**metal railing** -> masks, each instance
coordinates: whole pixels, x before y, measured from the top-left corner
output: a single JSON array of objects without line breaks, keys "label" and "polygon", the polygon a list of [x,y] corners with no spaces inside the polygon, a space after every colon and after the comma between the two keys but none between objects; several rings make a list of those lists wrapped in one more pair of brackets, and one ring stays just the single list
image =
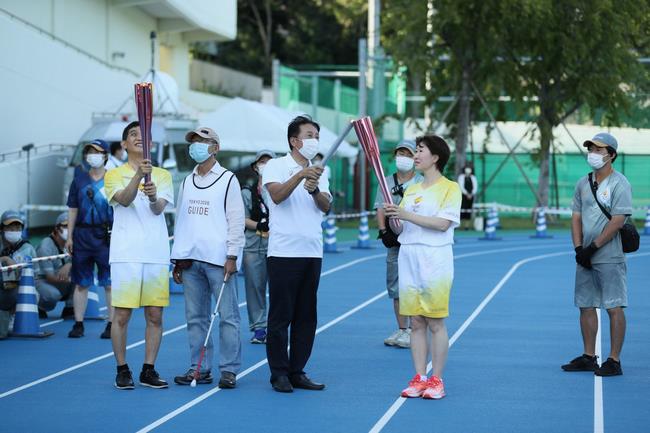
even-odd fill
[{"label": "metal railing", "polygon": [[12,151],[0,153],[0,163],[5,162],[9,160],[14,160],[21,159],[27,156],[28,152],[30,153],[30,156],[34,156],[41,155],[54,152],[64,152],[68,148],[74,149],[76,146],[76,144],[66,144],[52,143],[50,144],[45,144],[32,147],[29,151],[19,149]]}]

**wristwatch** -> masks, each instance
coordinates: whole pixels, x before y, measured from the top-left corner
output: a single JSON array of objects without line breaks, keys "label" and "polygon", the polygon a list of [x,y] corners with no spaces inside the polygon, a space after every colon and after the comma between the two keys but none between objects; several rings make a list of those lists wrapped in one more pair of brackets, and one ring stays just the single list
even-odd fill
[{"label": "wristwatch", "polygon": [[230,260],[235,260],[235,261],[237,260],[237,256],[233,255],[227,255],[227,259]]},{"label": "wristwatch", "polygon": [[320,191],[318,187],[317,187],[311,192],[309,192],[309,194],[314,195],[318,194]]}]

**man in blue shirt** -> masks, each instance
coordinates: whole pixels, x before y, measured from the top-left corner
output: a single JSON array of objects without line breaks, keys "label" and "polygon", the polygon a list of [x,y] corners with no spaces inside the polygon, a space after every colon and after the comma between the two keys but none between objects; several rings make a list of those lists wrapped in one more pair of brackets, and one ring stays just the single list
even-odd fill
[{"label": "man in blue shirt", "polygon": [[[109,147],[104,140],[94,140],[83,149],[83,162],[75,171],[75,175],[69,191],[67,205],[69,209],[67,249],[72,256],[71,280],[76,285],[73,297],[75,323],[68,336],[72,338],[81,338],[84,334],[83,320],[87,304],[89,287],[94,284],[94,267],[98,268],[98,285],[105,288],[107,305],[110,305],[111,291],[109,256],[110,231],[113,221],[113,211],[106,198],[104,190],[104,176],[106,172],[104,165],[108,157]],[[109,306],[109,320],[100,338],[111,339],[111,326],[112,310]]]}]

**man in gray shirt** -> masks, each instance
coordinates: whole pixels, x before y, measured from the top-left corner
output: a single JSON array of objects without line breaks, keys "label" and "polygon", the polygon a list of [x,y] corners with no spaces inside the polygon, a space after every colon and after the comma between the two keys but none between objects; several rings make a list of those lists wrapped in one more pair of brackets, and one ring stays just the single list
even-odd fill
[{"label": "man in gray shirt", "polygon": [[[627,307],[626,264],[619,231],[632,211],[631,186],[625,176],[614,170],[612,164],[617,156],[618,143],[614,137],[607,133],[599,133],[591,140],[585,141],[583,145],[589,149],[587,161],[593,170],[590,175],[582,177],[577,183],[573,202],[572,225],[572,238],[576,253],[575,305],[580,309],[580,323],[585,353],[561,367],[566,371],[593,371],[600,376],[613,376],[622,374],[620,355],[624,339],[626,324],[623,308]],[[610,322],[610,354],[607,360],[598,366],[595,347],[598,324],[596,308],[607,309]],[[595,200],[594,195],[598,198],[598,202],[611,214],[611,220],[607,218]]]},{"label": "man in gray shirt", "polygon": [[[378,189],[374,206],[377,212],[377,223],[379,230],[379,237],[387,248],[386,267],[386,286],[389,298],[392,300],[394,313],[399,328],[383,341],[386,346],[410,348],[410,330],[408,326],[408,318],[399,313],[398,266],[399,244],[397,240],[397,235],[393,234],[387,224],[384,211],[384,200],[380,190]],[[400,204],[405,191],[410,185],[423,181],[422,176],[415,172],[414,159],[416,148],[415,142],[411,140],[402,140],[395,148],[394,153],[396,169],[395,173],[385,178],[392,195],[393,203]]]},{"label": "man in gray shirt", "polygon": [[[58,301],[65,300],[66,305],[62,313],[62,318],[70,318],[74,316],[74,310],[72,304],[72,294],[75,289],[70,277],[71,263],[70,256],[64,258],[49,260],[41,262],[39,276],[35,281],[36,289],[39,295],[39,316],[45,315],[47,318],[47,312],[55,308]],[[68,235],[68,213],[64,212],[57,217],[54,228],[51,234],[42,240],[36,251],[39,257],[44,257],[60,255],[64,253],[65,245]]]}]

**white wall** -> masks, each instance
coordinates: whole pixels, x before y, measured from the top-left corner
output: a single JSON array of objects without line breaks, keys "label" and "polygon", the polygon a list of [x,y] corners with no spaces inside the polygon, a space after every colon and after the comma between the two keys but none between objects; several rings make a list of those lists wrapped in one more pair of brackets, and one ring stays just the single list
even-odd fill
[{"label": "white wall", "polygon": [[[27,1],[9,0],[0,0],[0,7],[67,42],[107,62],[144,74],[150,65],[150,53],[149,32],[157,29],[157,20],[138,8],[112,7],[110,0],[31,0]],[[124,57],[114,57],[112,53],[124,53]]]},{"label": "white wall", "polygon": [[89,127],[92,112],[115,110],[127,98],[132,94],[132,85],[139,77],[121,70],[113,69],[68,47],[46,36],[19,22],[0,14],[0,92],[3,102],[0,108],[0,116],[3,125],[7,125],[0,136],[0,153],[17,149],[26,143],[76,143],[82,132]]}]

